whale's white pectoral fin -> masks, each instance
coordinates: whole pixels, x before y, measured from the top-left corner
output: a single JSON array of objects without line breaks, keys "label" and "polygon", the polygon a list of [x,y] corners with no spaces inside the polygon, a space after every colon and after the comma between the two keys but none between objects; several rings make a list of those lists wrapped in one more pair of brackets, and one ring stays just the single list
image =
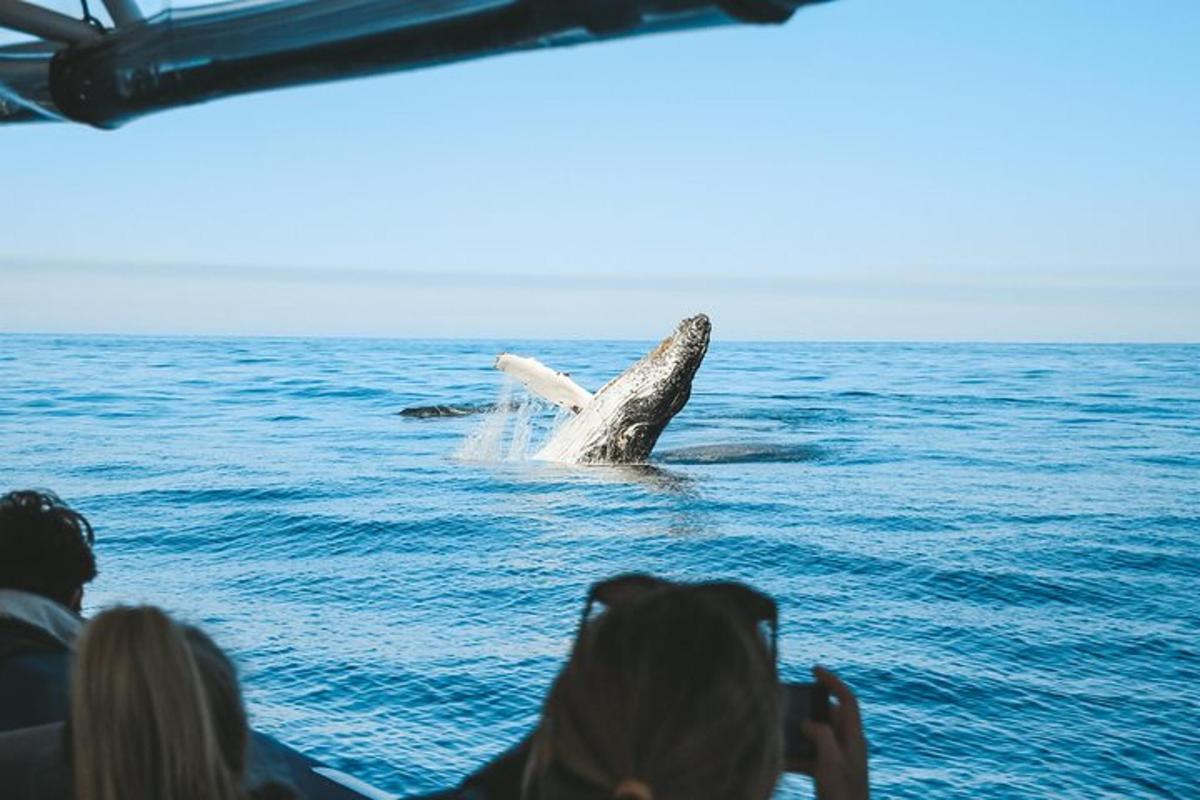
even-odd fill
[{"label": "whale's white pectoral fin", "polygon": [[565,373],[554,371],[536,359],[502,353],[496,358],[495,367],[523,383],[530,392],[558,406],[578,413],[591,402],[593,395],[578,385]]}]

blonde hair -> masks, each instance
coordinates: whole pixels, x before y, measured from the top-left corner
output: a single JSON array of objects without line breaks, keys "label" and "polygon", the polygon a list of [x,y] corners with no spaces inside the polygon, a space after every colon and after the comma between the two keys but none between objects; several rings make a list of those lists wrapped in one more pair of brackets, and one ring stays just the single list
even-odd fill
[{"label": "blonde hair", "polygon": [[71,685],[71,738],[76,800],[236,800],[241,797],[237,777],[223,753],[209,691],[184,631],[162,611],[153,607],[118,607],[102,613],[90,622],[81,637]]},{"label": "blonde hair", "polygon": [[[711,586],[700,584],[671,584],[660,582],[643,597],[619,601],[583,625],[567,663],[549,691],[525,773],[522,796],[527,800],[762,800],[770,798],[782,770],[782,728],[778,685],[772,652],[753,625],[725,604]],[[760,597],[748,587],[738,586],[737,591]]]}]

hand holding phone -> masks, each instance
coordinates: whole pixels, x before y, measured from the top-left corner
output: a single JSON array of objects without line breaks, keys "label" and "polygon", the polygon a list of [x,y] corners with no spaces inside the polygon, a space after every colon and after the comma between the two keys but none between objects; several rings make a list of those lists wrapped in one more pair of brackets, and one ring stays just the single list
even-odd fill
[{"label": "hand holding phone", "polygon": [[[809,742],[810,749],[785,749],[785,768],[789,771],[805,773],[813,777],[818,800],[869,800],[868,752],[858,702],[851,689],[833,673],[821,667],[814,667],[813,672],[819,686],[825,689],[825,720],[817,719],[813,713],[798,721],[801,736]],[[836,701],[836,705],[828,705],[830,694]],[[785,728],[785,748],[789,734]]]}]

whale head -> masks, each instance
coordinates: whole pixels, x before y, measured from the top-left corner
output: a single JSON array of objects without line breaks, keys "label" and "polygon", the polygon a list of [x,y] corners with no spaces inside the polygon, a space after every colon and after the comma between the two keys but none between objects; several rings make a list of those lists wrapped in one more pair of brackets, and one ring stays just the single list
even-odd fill
[{"label": "whale head", "polygon": [[564,425],[538,454],[537,458],[562,462],[634,464],[646,462],[664,428],[689,400],[693,378],[707,351],[711,332],[711,324],[707,316],[700,314],[681,321],[672,333],[648,354],[600,389],[582,411]]}]

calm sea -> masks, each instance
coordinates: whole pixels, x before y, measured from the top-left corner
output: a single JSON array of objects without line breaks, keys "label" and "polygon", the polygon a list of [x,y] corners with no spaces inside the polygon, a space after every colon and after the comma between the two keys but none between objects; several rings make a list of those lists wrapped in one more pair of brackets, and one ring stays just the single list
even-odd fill
[{"label": "calm sea", "polygon": [[[501,349],[537,356],[594,389],[645,351],[647,344],[623,342],[519,342],[2,336],[0,340],[0,487],[50,486],[85,512],[97,529],[101,574],[86,597],[89,611],[120,601],[152,601],[207,627],[240,663],[255,724],[305,751],[398,793],[445,786],[526,731],[567,649],[590,581],[635,568],[678,578],[738,577],[774,595],[782,606],[781,657],[785,675],[801,679],[814,661],[839,669],[861,694],[872,744],[874,785],[880,798],[1200,797],[1200,347],[714,343],[688,405],[661,438],[655,470],[563,468],[522,458],[554,422],[551,412],[414,420],[395,414],[408,405],[493,402],[503,389],[491,359]],[[787,782],[780,796],[807,797],[803,782]]]}]

